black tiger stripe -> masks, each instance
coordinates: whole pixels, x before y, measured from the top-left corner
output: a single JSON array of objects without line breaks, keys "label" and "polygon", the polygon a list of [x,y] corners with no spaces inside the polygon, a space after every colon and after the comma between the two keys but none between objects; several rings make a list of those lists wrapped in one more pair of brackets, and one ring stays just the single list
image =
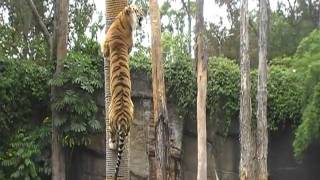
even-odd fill
[{"label": "black tiger stripe", "polygon": [[118,132],[118,147],[117,162],[116,164],[115,173],[114,177],[116,178],[118,176],[119,170],[120,165],[122,157],[122,154],[124,150],[126,134],[125,132],[126,130],[125,126],[127,125],[122,123],[123,124],[119,125]]},{"label": "black tiger stripe", "polygon": [[[126,137],[129,133],[130,128],[133,117],[133,104],[131,98],[131,81],[129,65],[129,52],[131,51],[133,43],[132,38],[132,27],[136,25],[132,23],[139,23],[132,20],[136,19],[140,19],[143,14],[136,6],[130,6],[125,7],[125,8],[116,18],[107,32],[106,38],[102,45],[103,54],[110,60],[110,85],[111,99],[109,109],[109,116],[110,142],[117,143],[118,158],[117,159],[114,179],[116,180],[119,172],[119,167],[120,165]],[[137,17],[132,18],[133,15]]]}]

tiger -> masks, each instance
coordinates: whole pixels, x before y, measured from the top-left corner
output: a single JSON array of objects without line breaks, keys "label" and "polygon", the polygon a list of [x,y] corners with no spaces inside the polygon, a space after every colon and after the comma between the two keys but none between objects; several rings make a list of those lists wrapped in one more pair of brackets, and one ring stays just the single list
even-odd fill
[{"label": "tiger", "polygon": [[144,13],[135,5],[128,5],[119,13],[111,25],[106,34],[104,39],[101,44],[101,50],[104,57],[110,59],[110,87],[111,99],[109,109],[109,148],[115,150],[117,148],[117,160],[114,177],[116,180],[118,175],[122,152],[124,151],[125,140],[128,135],[133,118],[134,105],[131,99],[131,80],[128,60],[133,44],[133,33],[138,27],[141,28]]}]

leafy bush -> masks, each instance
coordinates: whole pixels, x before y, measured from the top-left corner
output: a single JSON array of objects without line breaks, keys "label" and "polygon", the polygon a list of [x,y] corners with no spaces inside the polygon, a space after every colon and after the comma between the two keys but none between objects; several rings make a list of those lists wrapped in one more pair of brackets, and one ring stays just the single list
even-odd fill
[{"label": "leafy bush", "polygon": [[102,123],[97,119],[98,107],[97,102],[95,98],[103,86],[103,79],[101,71],[103,68],[103,63],[102,59],[94,59],[88,55],[76,52],[70,52],[64,62],[64,70],[60,75],[50,80],[49,84],[60,88],[63,93],[60,93],[58,98],[54,100],[53,106],[56,110],[60,111],[63,116],[57,121],[55,121],[55,126],[59,127],[62,132],[63,142],[66,146],[72,147],[76,145],[85,145],[89,143],[90,138],[89,134],[97,132],[102,129]]},{"label": "leafy bush", "polygon": [[320,104],[320,83],[318,83],[315,87],[313,93],[314,94],[310,97],[310,101],[305,108],[303,112],[301,125],[299,126],[295,134],[295,139],[293,143],[294,151],[294,153],[297,158],[301,158],[303,153],[311,143],[315,140],[319,140],[320,136]]},{"label": "leafy bush", "polygon": [[[303,153],[312,142],[319,140],[320,134],[319,129],[320,125],[319,116],[319,112],[320,107],[318,102],[320,101],[319,91],[320,75],[320,30],[315,30],[306,37],[301,41],[294,56],[285,58],[279,58],[273,61],[274,65],[275,64],[281,65],[283,68],[290,69],[295,72],[295,79],[292,79],[292,81],[296,81],[295,86],[287,87],[285,91],[296,93],[301,92],[301,96],[300,100],[296,99],[289,107],[292,108],[296,106],[294,105],[300,104],[301,119],[301,123],[298,127],[295,134],[295,139],[293,144],[295,156],[298,158],[302,158]],[[296,111],[293,109],[298,109],[298,107],[287,111],[293,115]],[[277,79],[272,80],[276,81]],[[299,102],[296,104],[294,103]]]},{"label": "leafy bush", "polygon": [[49,150],[48,152],[50,133],[49,128],[46,124],[38,123],[43,121],[48,114],[49,90],[47,83],[51,74],[47,67],[42,66],[31,60],[15,60],[4,58],[0,58],[0,129],[1,127],[0,136],[0,179],[42,179],[50,175]]},{"label": "leafy bush", "polygon": [[301,158],[303,153],[311,143],[315,140],[319,140],[320,136],[320,97],[320,61],[317,63],[313,63],[310,67],[309,65],[308,73],[303,84],[304,92],[303,104],[304,104],[303,112],[302,117],[302,124],[298,127],[295,135],[295,139],[293,144],[295,156],[298,158]]},{"label": "leafy bush", "polygon": [[50,157],[48,149],[50,149],[50,145],[48,140],[50,137],[50,126],[44,124],[39,127],[27,130],[25,129],[18,130],[13,137],[11,137],[7,146],[2,148],[0,152],[0,167],[3,171],[2,173],[3,179],[43,179],[51,174]]},{"label": "leafy bush", "polygon": [[149,73],[151,73],[151,67],[150,48],[147,48],[141,45],[142,44],[137,44],[137,49],[134,49],[131,56],[129,58],[129,64],[131,72],[138,71],[145,71]]},{"label": "leafy bush", "polygon": [[11,132],[16,130],[14,129],[22,126],[20,125],[29,124],[32,122],[36,121],[36,119],[32,119],[34,111],[38,109],[46,112],[48,108],[47,103],[49,99],[49,89],[46,83],[48,81],[50,74],[46,67],[40,66],[33,61],[29,60],[9,60],[1,57],[0,62],[0,130],[1,128],[0,136]]},{"label": "leafy bush", "polygon": [[267,104],[268,118],[269,122],[268,125],[271,130],[276,130],[280,128],[284,125],[296,126],[300,123],[301,113],[303,94],[303,88],[299,83],[299,76],[294,69],[275,66],[271,66],[269,70],[268,85],[267,83],[268,93],[268,106]]},{"label": "leafy bush", "polygon": [[165,79],[167,95],[171,99],[178,105],[178,109],[183,116],[187,117],[190,115],[194,116],[195,107],[196,103],[196,80],[191,61],[187,59],[182,59],[175,61],[169,61],[165,62]]},{"label": "leafy bush", "polygon": [[296,55],[301,57],[302,56],[310,55],[310,54],[314,55],[319,53],[320,51],[320,44],[319,46],[320,38],[320,30],[315,29],[317,30],[312,31],[309,35],[302,40],[299,45],[296,52]]},{"label": "leafy bush", "polygon": [[219,130],[225,134],[228,132],[229,125],[232,120],[238,120],[239,106],[240,82],[240,75],[239,66],[235,62],[225,58],[217,57],[219,58],[210,58],[208,70],[208,87],[207,104],[207,108],[209,115],[208,119],[212,121],[215,119]]},{"label": "leafy bush", "polygon": [[[207,112],[209,121],[215,121],[220,130],[226,133],[230,124],[231,120],[238,120],[239,114],[240,75],[239,67],[234,61],[224,58],[210,58],[208,72]],[[293,69],[277,66],[273,66],[269,68],[268,89],[268,112],[269,128],[272,130],[277,130],[288,123],[294,126],[298,125],[300,121],[303,95],[303,88],[297,82],[299,77]],[[166,77],[167,95],[178,105],[180,112],[186,119],[195,118],[196,102],[196,77],[192,68],[192,62],[189,60],[178,60],[180,61],[167,62],[165,75]],[[256,100],[257,71],[252,71],[252,96],[253,114],[252,118],[255,119],[256,105]]]},{"label": "leafy bush", "polygon": [[[0,135],[0,179],[47,179],[50,174],[50,164],[47,157],[50,153],[50,127],[43,123],[43,118],[50,124],[50,85],[55,85],[61,87],[61,94],[54,102],[53,107],[58,108],[65,113],[60,122],[55,123],[62,131],[60,139],[69,147],[78,144],[87,144],[91,134],[95,133],[102,128],[102,123],[97,120],[97,114],[102,113],[102,109],[97,107],[97,92],[102,89],[102,77],[103,63],[98,53],[99,46],[95,39],[98,31],[101,27],[102,18],[97,22],[90,23],[91,17],[94,10],[94,5],[86,0],[81,0],[70,4],[70,17],[71,21],[68,42],[68,46],[70,53],[66,61],[62,77],[60,76],[49,81],[52,76],[54,68],[54,63],[48,60],[49,51],[45,38],[32,23],[23,33],[15,27],[15,13],[9,14],[9,23],[5,23],[0,29]],[[49,16],[45,18],[50,32],[52,28],[52,15],[45,6],[53,3],[48,2],[43,5],[45,9],[41,8]],[[87,38],[90,32],[92,38]]]}]

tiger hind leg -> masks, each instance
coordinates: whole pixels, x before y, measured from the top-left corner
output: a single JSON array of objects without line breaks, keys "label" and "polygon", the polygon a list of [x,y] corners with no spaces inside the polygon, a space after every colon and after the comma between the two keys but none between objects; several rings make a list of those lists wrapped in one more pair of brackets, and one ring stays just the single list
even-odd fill
[{"label": "tiger hind leg", "polygon": [[118,149],[117,148],[117,145],[115,141],[110,138],[109,139],[109,144],[108,142],[109,146],[109,149],[114,150]]},{"label": "tiger hind leg", "polygon": [[108,141],[109,149],[114,150],[118,149],[117,148],[117,143],[115,135],[115,132],[114,134],[110,128],[109,139],[108,138],[109,143]]}]

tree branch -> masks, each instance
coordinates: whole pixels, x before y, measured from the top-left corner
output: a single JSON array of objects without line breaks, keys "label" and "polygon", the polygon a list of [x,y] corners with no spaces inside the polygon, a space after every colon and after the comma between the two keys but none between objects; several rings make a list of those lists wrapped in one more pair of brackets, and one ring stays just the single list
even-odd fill
[{"label": "tree branch", "polygon": [[189,17],[190,15],[191,17],[190,10],[184,0],[181,0],[183,7],[186,11]]},{"label": "tree branch", "polygon": [[32,11],[34,16],[37,20],[38,24],[41,28],[46,39],[50,49],[51,49],[52,43],[52,37],[49,32],[43,21],[40,16],[38,10],[37,10],[35,5],[33,1],[34,0],[27,0],[27,2],[29,5]]}]

